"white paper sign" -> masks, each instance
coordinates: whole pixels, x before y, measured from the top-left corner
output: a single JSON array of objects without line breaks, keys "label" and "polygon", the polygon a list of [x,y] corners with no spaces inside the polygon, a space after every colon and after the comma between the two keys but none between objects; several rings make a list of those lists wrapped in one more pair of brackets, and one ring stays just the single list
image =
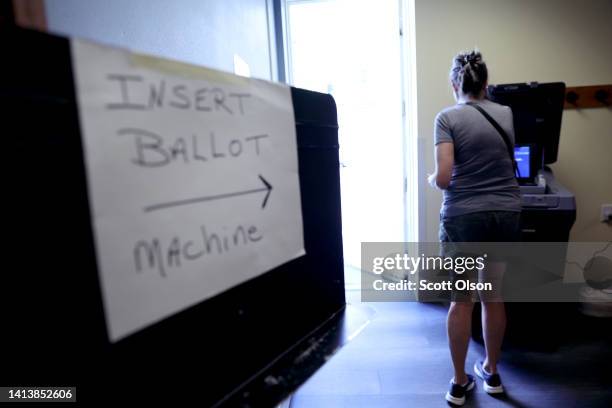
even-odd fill
[{"label": "white paper sign", "polygon": [[217,71],[142,55],[72,39],[71,47],[95,236],[96,249],[109,337],[114,341],[304,254],[295,126],[290,90],[287,86],[232,75]]}]

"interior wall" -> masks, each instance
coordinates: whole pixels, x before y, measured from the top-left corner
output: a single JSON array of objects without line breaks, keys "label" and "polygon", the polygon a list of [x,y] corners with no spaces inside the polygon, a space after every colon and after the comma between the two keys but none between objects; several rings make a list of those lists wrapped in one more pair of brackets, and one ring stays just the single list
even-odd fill
[{"label": "interior wall", "polygon": [[[434,170],[433,149],[433,120],[439,110],[454,103],[448,80],[451,59],[457,52],[478,46],[488,64],[491,84],[535,81],[542,82],[563,81],[569,86],[612,84],[612,2],[608,0],[590,0],[577,2],[573,0],[462,0],[415,0],[418,104],[419,158],[424,161],[419,174],[420,195],[420,240],[425,241],[437,241],[441,193],[427,186],[426,173]],[[564,110],[558,161],[552,168],[558,179],[577,196],[577,220],[571,232],[571,241],[599,241],[612,239],[612,226],[599,222],[601,204],[612,202],[612,108]]]},{"label": "interior wall", "polygon": [[230,72],[234,72],[234,53],[249,65],[251,76],[266,79],[276,79],[276,55],[274,51],[274,33],[269,22],[272,17],[271,0],[99,0],[88,1],[76,0],[45,0],[47,19],[49,31],[80,37],[145,53],[202,65]]}]

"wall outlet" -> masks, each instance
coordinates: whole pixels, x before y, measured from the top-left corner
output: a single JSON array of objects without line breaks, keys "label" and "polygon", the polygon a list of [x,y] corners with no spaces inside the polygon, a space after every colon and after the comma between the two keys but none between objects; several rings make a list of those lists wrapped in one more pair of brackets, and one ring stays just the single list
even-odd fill
[{"label": "wall outlet", "polygon": [[608,223],[612,223],[612,204],[602,204],[601,209],[601,213],[600,220],[603,222]]}]

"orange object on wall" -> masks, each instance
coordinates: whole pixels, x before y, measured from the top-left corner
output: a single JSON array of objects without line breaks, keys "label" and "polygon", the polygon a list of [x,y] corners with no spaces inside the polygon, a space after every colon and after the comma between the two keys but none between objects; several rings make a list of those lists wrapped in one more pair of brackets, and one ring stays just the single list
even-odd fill
[{"label": "orange object on wall", "polygon": [[578,109],[587,108],[612,107],[612,85],[597,85],[593,86],[566,87],[566,91],[564,109]]}]

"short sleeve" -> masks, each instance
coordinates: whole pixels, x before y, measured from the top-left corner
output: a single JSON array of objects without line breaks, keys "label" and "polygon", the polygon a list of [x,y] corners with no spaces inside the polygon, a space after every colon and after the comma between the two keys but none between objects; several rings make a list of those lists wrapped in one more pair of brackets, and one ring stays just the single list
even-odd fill
[{"label": "short sleeve", "polygon": [[454,142],[449,122],[447,115],[443,111],[436,116],[434,126],[434,144],[436,145],[441,143]]}]

